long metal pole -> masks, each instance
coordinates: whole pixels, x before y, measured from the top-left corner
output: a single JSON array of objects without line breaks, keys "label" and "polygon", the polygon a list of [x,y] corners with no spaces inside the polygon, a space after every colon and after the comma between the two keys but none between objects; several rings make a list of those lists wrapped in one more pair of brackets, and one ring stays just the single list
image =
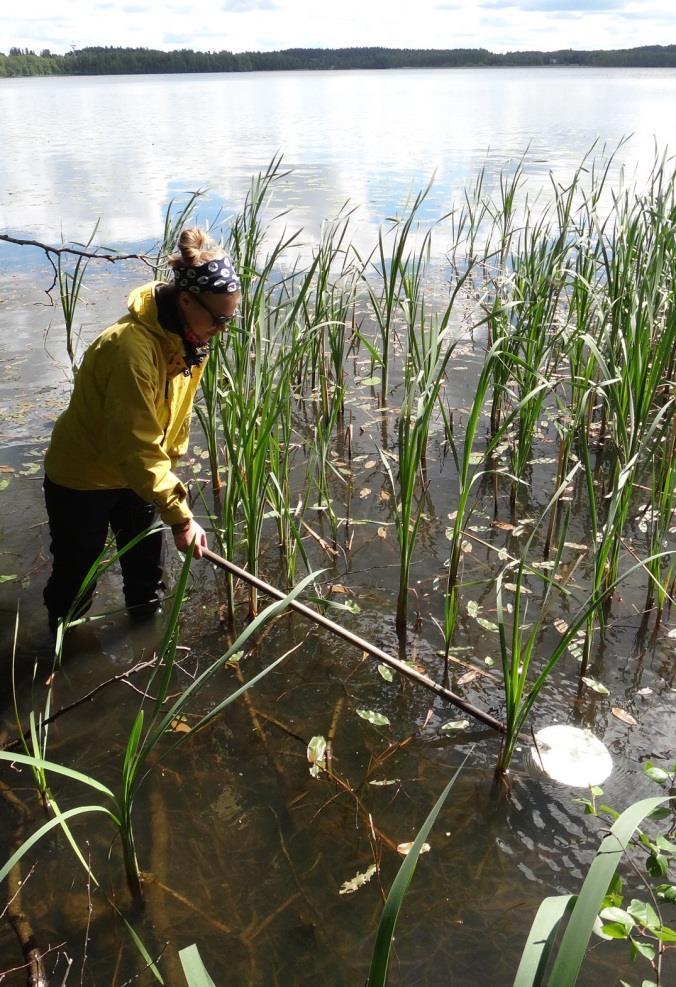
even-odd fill
[{"label": "long metal pole", "polygon": [[[501,733],[506,733],[504,724],[488,713],[474,706],[422,673],[416,670],[357,635],[337,624],[311,608],[297,601],[292,601],[288,604],[292,609],[388,666],[443,698],[471,716]],[[212,563],[255,587],[269,596],[282,601],[285,597],[284,593],[207,548],[202,548],[202,557]]]}]

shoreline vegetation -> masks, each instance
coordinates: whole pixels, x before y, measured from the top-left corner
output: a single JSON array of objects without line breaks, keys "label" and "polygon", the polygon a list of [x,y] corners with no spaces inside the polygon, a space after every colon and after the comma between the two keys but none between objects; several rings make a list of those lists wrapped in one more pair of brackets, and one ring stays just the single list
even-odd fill
[{"label": "shoreline vegetation", "polygon": [[56,55],[46,48],[37,53],[31,49],[11,47],[8,55],[0,52],[0,77],[67,75],[102,75],[316,70],[477,67],[551,66],[676,68],[676,45],[652,45],[627,49],[597,50],[518,51],[501,54],[482,49],[398,49],[379,47],[360,47],[333,49],[297,48],[267,52],[194,51],[189,49],[163,51],[146,48],[104,47],[88,47]]}]

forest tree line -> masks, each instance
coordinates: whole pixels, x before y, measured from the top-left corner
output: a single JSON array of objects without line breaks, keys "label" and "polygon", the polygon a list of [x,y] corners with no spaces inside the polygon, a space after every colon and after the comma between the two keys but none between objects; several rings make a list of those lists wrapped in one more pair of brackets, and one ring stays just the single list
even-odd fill
[{"label": "forest tree line", "polygon": [[93,75],[311,70],[383,69],[392,68],[437,68],[471,66],[545,66],[558,65],[612,67],[676,67],[676,45],[655,45],[628,49],[600,50],[519,51],[497,54],[484,49],[396,49],[380,47],[360,47],[333,49],[297,48],[278,51],[233,53],[229,51],[200,52],[187,49],[163,51],[146,48],[90,47],[72,50],[62,55],[44,49],[38,53],[29,49],[13,47],[8,54],[0,53],[0,77],[48,75]]}]

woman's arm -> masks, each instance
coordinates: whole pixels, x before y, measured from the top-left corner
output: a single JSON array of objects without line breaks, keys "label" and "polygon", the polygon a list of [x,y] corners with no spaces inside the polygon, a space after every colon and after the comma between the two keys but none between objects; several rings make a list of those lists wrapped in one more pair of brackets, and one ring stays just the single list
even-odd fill
[{"label": "woman's arm", "polygon": [[195,521],[187,502],[187,490],[173,471],[171,459],[163,447],[164,431],[158,419],[155,401],[160,384],[157,369],[149,355],[134,353],[134,360],[119,358],[112,369],[106,390],[104,447],[106,455],[122,474],[129,487],[141,497],[155,506],[164,522],[171,526],[177,548],[184,552],[194,539],[196,557],[201,557],[201,548],[206,545],[206,533]]}]

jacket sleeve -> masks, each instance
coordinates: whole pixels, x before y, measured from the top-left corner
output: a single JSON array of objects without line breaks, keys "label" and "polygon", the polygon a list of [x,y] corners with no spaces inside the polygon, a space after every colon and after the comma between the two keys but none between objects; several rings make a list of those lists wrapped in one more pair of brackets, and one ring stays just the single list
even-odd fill
[{"label": "jacket sleeve", "polygon": [[171,459],[163,447],[164,431],[157,415],[155,395],[159,386],[158,373],[150,354],[132,354],[122,352],[117,354],[108,382],[106,393],[104,418],[105,424],[104,448],[111,461],[119,470],[132,490],[145,500],[153,504],[166,524],[172,525],[193,517],[187,503],[187,490],[173,472]]},{"label": "jacket sleeve", "polygon": [[183,420],[178,433],[172,445],[167,451],[172,463],[174,463],[183,456],[184,456],[188,448],[189,443],[191,419],[190,411]]}]

